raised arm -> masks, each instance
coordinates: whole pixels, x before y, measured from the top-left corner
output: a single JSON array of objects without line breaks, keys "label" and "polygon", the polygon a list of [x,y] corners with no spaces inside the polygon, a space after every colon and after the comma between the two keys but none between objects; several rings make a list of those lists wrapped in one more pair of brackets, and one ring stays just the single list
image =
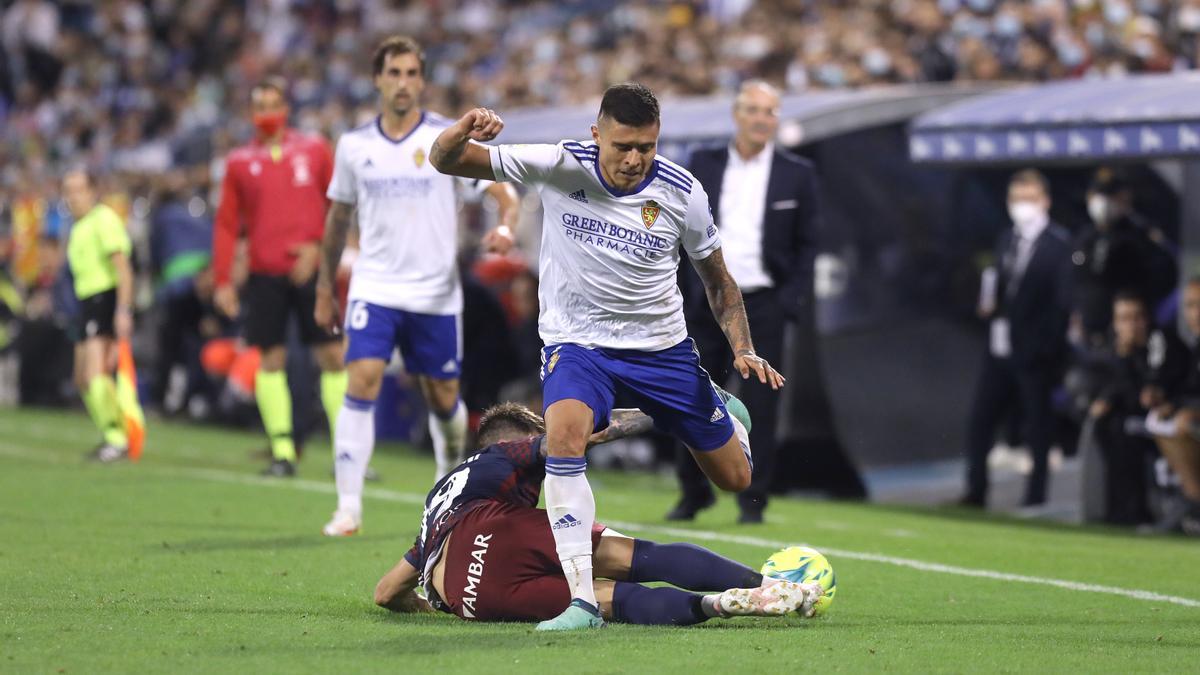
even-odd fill
[{"label": "raised arm", "polygon": [[492,140],[499,134],[503,127],[503,122],[494,111],[484,108],[477,108],[468,112],[454,124],[444,130],[435,141],[431,149],[429,159],[432,165],[442,173],[470,178],[494,180],[495,175],[492,169],[490,156],[487,147],[469,141],[485,142]]},{"label": "raised arm", "polygon": [[335,291],[335,282],[338,268],[352,221],[354,206],[345,202],[331,201],[327,214],[322,243],[316,291],[314,318],[318,325],[335,331],[339,319]]},{"label": "raised arm", "polygon": [[741,292],[725,265],[722,250],[718,248],[704,258],[698,259],[693,258],[692,262],[704,286],[709,305],[718,324],[726,336],[734,355],[734,366],[744,379],[748,378],[752,370],[761,382],[777,389],[784,385],[785,379],[765,360],[755,354]]}]

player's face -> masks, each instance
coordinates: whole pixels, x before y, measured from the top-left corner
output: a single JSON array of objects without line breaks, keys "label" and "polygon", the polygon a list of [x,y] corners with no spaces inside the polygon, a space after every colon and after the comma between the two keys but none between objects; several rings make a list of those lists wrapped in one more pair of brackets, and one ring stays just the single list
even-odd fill
[{"label": "player's face", "polygon": [[763,146],[774,138],[778,130],[779,122],[779,97],[764,87],[753,86],[748,88],[740,94],[735,104],[734,112],[737,140],[743,144],[758,148]]},{"label": "player's face", "polygon": [[251,101],[251,108],[253,115],[257,116],[266,115],[277,115],[282,114],[286,118],[288,110],[288,106],[283,94],[272,88],[263,87],[254,91]]},{"label": "player's face", "polygon": [[63,180],[62,187],[63,197],[72,215],[77,219],[87,214],[95,204],[95,193],[87,176],[80,172],[73,172],[66,175]]},{"label": "player's face", "polygon": [[1184,318],[1189,330],[1195,334],[1200,335],[1200,283],[1188,283],[1184,290],[1183,299],[1183,306]]},{"label": "player's face", "polygon": [[642,127],[627,126],[606,117],[599,120],[597,124],[592,126],[593,138],[599,148],[598,159],[604,178],[614,187],[620,190],[629,190],[636,187],[646,176],[655,158],[660,125],[656,123]]},{"label": "player's face", "polygon": [[419,104],[420,97],[425,85],[420,62],[415,54],[390,54],[384,61],[382,72],[375,76],[375,85],[379,93],[382,108],[402,117]]},{"label": "player's face", "polygon": [[1122,299],[1114,304],[1113,325],[1117,343],[1127,347],[1139,346],[1146,344],[1148,328],[1145,313],[1141,303]]}]

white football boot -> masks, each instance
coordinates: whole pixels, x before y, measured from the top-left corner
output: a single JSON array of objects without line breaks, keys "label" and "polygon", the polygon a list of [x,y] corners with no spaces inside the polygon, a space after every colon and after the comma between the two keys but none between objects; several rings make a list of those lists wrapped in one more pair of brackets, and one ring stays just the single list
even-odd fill
[{"label": "white football boot", "polygon": [[338,510],[333,513],[331,521],[324,526],[322,530],[323,535],[332,537],[341,536],[351,536],[360,532],[362,521],[361,514],[346,510]]},{"label": "white football boot", "polygon": [[813,605],[823,596],[824,590],[818,583],[802,584],[764,576],[763,584],[756,588],[729,589],[719,595],[716,604],[718,611],[727,616],[782,616],[794,611],[808,617],[813,616]]}]

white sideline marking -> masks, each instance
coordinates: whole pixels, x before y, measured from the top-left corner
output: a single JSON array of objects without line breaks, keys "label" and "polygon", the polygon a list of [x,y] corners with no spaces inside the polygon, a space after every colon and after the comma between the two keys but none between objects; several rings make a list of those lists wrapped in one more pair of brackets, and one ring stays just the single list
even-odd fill
[{"label": "white sideline marking", "polygon": [[[891,565],[929,572],[1047,586],[1076,591],[1120,596],[1142,601],[1163,602],[1200,609],[1200,601],[1143,590],[1123,588],[950,565],[864,552],[818,547],[822,552],[831,556]],[[143,470],[157,474],[196,478],[231,484],[290,489],[334,495],[337,488],[331,483],[301,479],[269,478],[219,469],[155,467],[146,465]],[[714,541],[773,549],[783,548],[797,543],[749,536],[619,521],[601,520],[606,524],[619,529],[681,538]],[[0,456],[61,464],[69,462],[52,452],[36,452],[0,441]],[[366,488],[364,495],[375,499],[407,504],[424,504],[425,497],[417,494],[377,488]]]}]

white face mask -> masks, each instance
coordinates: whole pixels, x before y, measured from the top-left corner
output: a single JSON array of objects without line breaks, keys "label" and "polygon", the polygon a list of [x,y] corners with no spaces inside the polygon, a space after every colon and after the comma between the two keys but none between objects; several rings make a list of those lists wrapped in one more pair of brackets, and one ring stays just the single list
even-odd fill
[{"label": "white face mask", "polygon": [[1018,201],[1008,203],[1009,215],[1019,233],[1023,236],[1027,236],[1040,229],[1048,219],[1045,210],[1040,203],[1029,201]]},{"label": "white face mask", "polygon": [[1113,209],[1110,200],[1103,196],[1097,194],[1088,198],[1087,207],[1089,215],[1093,222],[1099,224],[1108,224],[1113,214]]}]

